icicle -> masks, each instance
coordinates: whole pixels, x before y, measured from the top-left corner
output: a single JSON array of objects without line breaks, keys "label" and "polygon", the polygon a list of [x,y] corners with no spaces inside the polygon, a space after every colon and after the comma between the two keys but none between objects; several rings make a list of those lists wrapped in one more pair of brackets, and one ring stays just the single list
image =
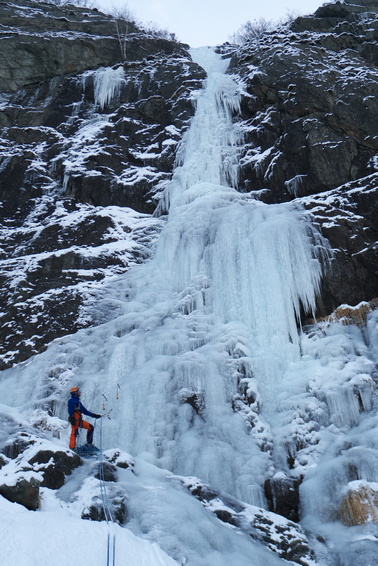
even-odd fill
[{"label": "icicle", "polygon": [[98,69],[95,73],[94,78],[94,92],[95,104],[99,106],[101,110],[113,100],[119,93],[123,83],[125,74],[124,68],[121,66],[114,69],[111,67]]}]

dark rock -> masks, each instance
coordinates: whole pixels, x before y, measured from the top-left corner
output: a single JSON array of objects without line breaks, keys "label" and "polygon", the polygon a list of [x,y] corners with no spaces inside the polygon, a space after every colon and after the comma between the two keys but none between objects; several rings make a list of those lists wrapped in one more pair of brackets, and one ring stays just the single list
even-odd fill
[{"label": "dark rock", "polygon": [[361,50],[361,54],[367,61],[369,63],[373,65],[378,66],[378,47],[377,43],[369,42],[367,42],[362,45]]},{"label": "dark rock", "polygon": [[323,234],[329,241],[333,250],[334,258],[326,269],[323,278],[321,295],[318,306],[318,312],[321,317],[331,313],[341,304],[356,305],[361,302],[378,296],[378,274],[376,268],[378,257],[376,246],[378,235],[378,210],[376,204],[378,196],[378,174],[375,174],[348,184],[329,192],[300,200],[307,209],[311,211]]},{"label": "dark rock", "polygon": [[[211,488],[210,486],[199,481],[197,481],[192,484],[188,485],[190,492],[199,500],[204,503],[207,503],[211,501],[215,500],[220,497],[220,492]],[[242,512],[245,507],[245,505],[234,498],[222,492],[221,496],[222,502],[231,510],[236,513]]]},{"label": "dark rock", "polygon": [[9,459],[4,456],[0,454],[0,469],[6,465],[9,461]]},{"label": "dark rock", "polygon": [[107,482],[117,482],[117,475],[116,466],[109,462],[105,461],[96,464],[95,468],[92,472],[95,478],[100,479]]},{"label": "dark rock", "polygon": [[228,523],[234,526],[238,526],[238,523],[236,519],[231,513],[226,510],[222,509],[218,509],[214,511],[214,513],[217,517],[219,519],[223,522],[224,522]]},{"label": "dark rock", "polygon": [[27,462],[32,466],[38,465],[35,467],[39,472],[43,474],[43,480],[40,485],[51,489],[59,489],[64,484],[66,476],[71,474],[74,469],[81,465],[81,460],[79,456],[73,452],[56,451],[46,450],[40,450]]},{"label": "dark rock", "polygon": [[340,3],[335,3],[325,4],[319,8],[315,11],[314,16],[320,18],[328,18],[330,17],[343,18],[349,15],[349,11],[346,6]]},{"label": "dark rock", "polygon": [[298,17],[291,23],[290,27],[292,31],[299,32],[307,31],[324,33],[331,30],[340,22],[340,18],[328,18],[302,17]]},{"label": "dark rock", "polygon": [[15,485],[5,485],[7,484],[0,485],[0,494],[8,500],[12,502],[18,503],[30,510],[37,510],[39,506],[39,488],[40,484],[36,479],[32,478],[30,480],[20,477],[17,481]]},{"label": "dark rock", "polygon": [[[101,13],[75,6],[74,12],[65,6],[44,3],[43,10],[37,10],[35,4],[28,0],[22,0],[21,2],[1,3],[0,14],[2,24],[1,35],[2,49],[0,59],[2,90],[6,92],[14,91],[56,76],[78,72],[90,68],[112,65],[120,59],[121,51],[114,18]],[[137,32],[137,28],[129,21],[129,33]],[[91,35],[98,37],[96,43],[90,40]],[[13,14],[17,5],[17,19]]]},{"label": "dark rock", "polygon": [[[120,493],[111,495],[108,499],[109,499],[110,504],[105,515],[105,512],[101,500],[98,498],[94,498],[93,502],[87,508],[83,510],[81,517],[87,520],[98,521],[113,520],[120,525],[126,524],[128,515],[125,496]],[[107,514],[110,510],[111,517]]]},{"label": "dark rock", "polygon": [[343,0],[345,5],[345,6],[349,8],[351,12],[365,12],[369,11],[374,12],[378,12],[378,0]]},{"label": "dark rock", "polygon": [[27,449],[34,445],[37,440],[27,433],[19,433],[16,437],[9,440],[5,445],[3,449],[3,453],[10,459],[15,459]]},{"label": "dark rock", "polygon": [[291,561],[304,566],[310,566],[313,562],[314,557],[308,541],[300,526],[282,516],[242,502],[222,492],[213,489],[199,480],[194,481],[186,479],[182,481],[189,490],[208,510],[216,515],[218,519],[247,534],[253,539],[261,543],[285,560]]},{"label": "dark rock", "polygon": [[[250,189],[270,189],[263,198],[268,202],[279,202],[307,194],[319,193],[360,177],[366,176],[369,172],[369,159],[373,158],[378,148],[373,133],[376,93],[368,77],[372,71],[366,67],[366,79],[362,76],[359,86],[362,97],[355,98],[356,87],[351,77],[344,76],[343,54],[339,62],[335,55],[318,48],[316,42],[306,45],[300,36],[286,45],[281,36],[272,35],[264,50],[257,44],[245,48],[245,59],[235,68],[247,81],[248,97],[242,106],[244,119],[248,120],[246,154],[241,160],[241,186]],[[244,65],[250,63],[257,66],[256,72],[245,74]],[[332,69],[328,76],[318,73],[325,63]],[[355,55],[362,68],[367,65],[357,51]],[[260,103],[250,108],[250,100],[256,100]],[[298,54],[292,52],[294,43],[297,45]]]},{"label": "dark rock", "polygon": [[299,513],[299,508],[300,502],[299,491],[300,481],[292,478],[272,478],[265,481],[264,488],[270,510],[285,517],[291,521],[298,522],[300,518]]}]

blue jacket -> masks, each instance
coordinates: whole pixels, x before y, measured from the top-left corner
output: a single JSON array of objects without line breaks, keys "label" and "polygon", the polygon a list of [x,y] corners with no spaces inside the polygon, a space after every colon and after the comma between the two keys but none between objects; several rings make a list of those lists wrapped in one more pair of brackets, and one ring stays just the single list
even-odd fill
[{"label": "blue jacket", "polygon": [[94,414],[86,409],[82,404],[78,396],[72,395],[70,399],[68,401],[68,410],[69,416],[73,416],[75,410],[85,414],[86,415],[94,418]]}]

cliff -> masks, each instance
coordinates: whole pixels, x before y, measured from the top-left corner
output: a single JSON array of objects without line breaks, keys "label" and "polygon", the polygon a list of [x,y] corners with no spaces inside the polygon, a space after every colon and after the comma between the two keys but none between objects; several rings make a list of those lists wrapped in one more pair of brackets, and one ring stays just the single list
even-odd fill
[{"label": "cliff", "polygon": [[[107,274],[121,273],[133,262],[143,261],[150,253],[145,234],[158,230],[159,221],[148,216],[154,211],[158,198],[172,174],[175,150],[193,112],[192,95],[199,89],[205,74],[191,59],[185,46],[138,30],[133,23],[122,22],[117,26],[114,18],[85,8],[22,1],[1,3],[1,108],[1,164],[0,187],[2,203],[1,338],[3,367],[26,358],[44,348],[50,340],[96,322],[84,305]],[[234,52],[229,72],[238,75],[243,95],[241,123],[244,134],[239,191],[258,191],[258,198],[270,203],[296,199],[311,211],[334,250],[332,268],[325,275],[317,316],[327,316],[341,303],[355,305],[378,295],[377,264],[376,152],[377,142],[375,119],[377,112],[377,5],[360,3],[358,7],[350,3],[330,5],[319,9],[314,16],[296,19],[291,25],[253,40]],[[134,234],[136,223],[143,234]]]},{"label": "cliff", "polygon": [[149,233],[158,230],[159,221],[150,219],[158,196],[172,172],[176,146],[187,126],[194,109],[190,99],[193,91],[200,88],[205,72],[193,63],[182,45],[138,31],[132,23],[115,21],[113,17],[74,6],[58,7],[52,4],[23,2],[4,2],[0,5],[1,33],[0,91],[1,159],[0,190],[2,204],[1,261],[1,351],[2,367],[27,358],[55,338],[94,322],[93,317],[82,311],[83,303],[89,301],[92,292],[105,277],[121,273],[131,264],[144,260],[150,254]]},{"label": "cliff", "polygon": [[[169,555],[160,559],[167,563],[206,566],[297,563],[308,566],[359,566],[375,560],[377,545],[378,444],[376,439],[378,334],[377,233],[377,0],[326,4],[312,16],[300,18],[241,46],[194,49],[92,10],[19,0],[0,3],[1,78],[0,121],[1,270],[0,487],[2,509],[9,513],[8,500],[18,503],[16,524],[28,529],[35,515],[54,541],[58,530],[49,518],[58,508],[62,526],[73,516],[82,533],[105,533],[106,510],[114,514],[123,549],[132,532],[156,543]],[[100,465],[67,449],[70,430],[66,420],[67,393],[72,385],[81,387],[87,408],[105,415],[95,438],[108,447]],[[4,516],[11,550],[26,541]],[[45,563],[45,546],[35,554]],[[83,519],[102,523],[83,527]],[[100,492],[107,483],[109,502]],[[144,560],[151,549],[144,543]]]}]

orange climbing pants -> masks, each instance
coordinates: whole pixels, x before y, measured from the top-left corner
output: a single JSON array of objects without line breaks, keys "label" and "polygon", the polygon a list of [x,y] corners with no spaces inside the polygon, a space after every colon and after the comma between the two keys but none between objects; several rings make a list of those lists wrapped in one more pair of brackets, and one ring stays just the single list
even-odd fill
[{"label": "orange climbing pants", "polygon": [[73,450],[76,446],[76,442],[79,431],[79,428],[83,428],[87,430],[87,436],[86,438],[87,442],[92,443],[93,437],[93,433],[94,429],[93,425],[87,422],[82,420],[81,412],[75,411],[74,414],[74,419],[71,423],[71,432],[69,444],[69,448]]}]

